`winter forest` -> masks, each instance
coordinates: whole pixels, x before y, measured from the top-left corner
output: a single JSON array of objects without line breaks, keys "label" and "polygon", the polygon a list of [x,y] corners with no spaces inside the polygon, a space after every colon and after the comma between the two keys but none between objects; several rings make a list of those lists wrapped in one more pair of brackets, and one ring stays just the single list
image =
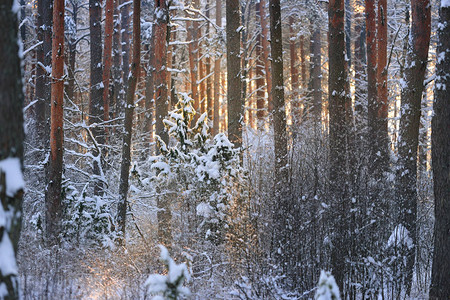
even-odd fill
[{"label": "winter forest", "polygon": [[450,299],[450,0],[0,0],[0,299],[290,299],[443,299]]}]

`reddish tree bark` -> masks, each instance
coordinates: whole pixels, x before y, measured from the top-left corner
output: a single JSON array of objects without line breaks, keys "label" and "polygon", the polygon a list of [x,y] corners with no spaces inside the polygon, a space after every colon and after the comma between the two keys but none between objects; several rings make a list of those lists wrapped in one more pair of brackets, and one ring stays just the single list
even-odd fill
[{"label": "reddish tree bark", "polygon": [[[169,136],[163,122],[168,113],[168,94],[166,82],[166,76],[168,37],[167,33],[169,20],[169,9],[166,5],[166,1],[155,0],[155,29],[154,34],[155,52],[155,71],[154,75],[155,89],[155,95],[156,117],[155,132],[166,145],[169,140]],[[160,243],[170,248],[172,241],[170,200],[168,198],[160,195],[157,199],[158,214],[157,212],[158,226],[158,238]]]},{"label": "reddish tree bark", "polygon": [[[220,108],[220,88],[221,64],[221,60],[220,56],[216,56],[214,63],[214,97],[213,130],[212,132],[213,136],[219,133],[220,121],[220,116],[219,112]],[[216,25],[220,27],[222,26],[222,0],[216,0]]]},{"label": "reddish tree bark", "polygon": [[[206,97],[208,118],[211,122],[213,119],[213,115],[214,109],[213,105],[212,88],[212,77],[210,76],[211,70],[211,57],[209,53],[206,55],[205,62],[206,76],[209,76],[206,80]],[[210,0],[207,0],[205,8],[206,13],[206,17],[209,18],[210,16]],[[206,27],[206,37],[209,38],[210,32],[210,26],[209,22],[207,22]]]},{"label": "reddish tree bark", "polygon": [[240,7],[239,0],[226,0],[226,23],[227,45],[227,91],[228,113],[228,136],[230,141],[237,147],[241,147],[242,143],[242,126],[244,107],[242,96],[240,44],[240,31],[238,31],[240,24]]},{"label": "reddish tree bark", "polygon": [[346,258],[348,255],[349,244],[348,233],[348,221],[346,217],[349,213],[350,204],[348,170],[346,166],[349,158],[348,147],[349,149],[350,128],[352,112],[351,111],[351,98],[349,98],[347,64],[345,57],[344,9],[344,0],[330,0],[328,12],[329,28],[329,116],[330,120],[329,127],[330,191],[333,202],[335,238],[332,242],[333,246],[331,257],[331,264],[334,276],[341,292],[344,292],[343,287],[344,277],[346,273]]},{"label": "reddish tree bark", "polygon": [[103,120],[105,121],[109,120],[109,89],[111,73],[112,61],[112,49],[114,29],[113,19],[114,7],[114,0],[106,0],[105,11],[105,32],[104,30],[105,37],[103,59],[104,68],[103,71],[103,79],[102,77],[103,85],[103,105],[104,111]]},{"label": "reddish tree bark", "polygon": [[299,80],[298,63],[298,59],[296,43],[296,37],[293,26],[294,26],[294,19],[292,15],[289,18],[290,44],[290,64],[291,86],[291,109],[293,113],[293,123],[298,124],[300,120],[300,116],[301,106],[299,99]]},{"label": "reddish tree bark", "polygon": [[[265,107],[265,102],[264,81],[265,83],[264,76],[264,67],[262,45],[262,39],[263,39],[261,31],[259,31],[257,36],[255,49],[256,55],[256,59],[255,63],[256,67],[256,96],[257,118],[257,127],[260,131],[264,129]],[[256,11],[257,21],[261,22],[261,12],[260,7],[261,3],[257,2],[255,5]]]},{"label": "reddish tree bark", "polygon": [[321,57],[321,33],[319,25],[316,19],[313,23],[313,34],[310,41],[311,63],[311,68],[310,73],[311,81],[310,83],[313,95],[312,112],[314,122],[318,125],[321,121],[322,107],[322,80],[321,64],[322,66]]},{"label": "reddish tree bark", "polygon": [[260,0],[260,13],[261,19],[260,19],[262,31],[262,43],[263,55],[265,71],[266,79],[267,98],[268,114],[272,114],[273,109],[272,94],[272,79],[270,59],[270,52],[268,40],[269,36],[267,18],[265,10],[266,0]]},{"label": "reddish tree bark", "polygon": [[[191,97],[194,101],[194,108],[197,113],[193,120],[197,120],[200,110],[200,101],[198,89],[198,48],[199,50],[198,43],[198,25],[197,21],[187,21],[187,37],[190,42],[189,45],[189,54],[190,52],[189,59],[190,74],[191,86]],[[196,10],[199,6],[198,0],[195,0],[193,5]]]},{"label": "reddish tree bark", "polygon": [[302,87],[305,87],[306,85],[307,80],[306,75],[306,65],[305,60],[304,41],[304,37],[302,34],[300,37],[300,46],[299,44],[300,50],[300,57],[301,69],[301,73]]},{"label": "reddish tree bark", "polygon": [[51,113],[50,118],[51,122],[50,135],[50,156],[48,168],[48,184],[45,195],[46,211],[46,237],[48,245],[56,245],[59,241],[59,236],[61,228],[61,217],[62,213],[61,198],[62,176],[63,168],[63,153],[64,149],[63,142],[64,137],[63,128],[63,107],[64,85],[63,74],[64,76],[64,0],[55,0],[53,10],[53,26],[52,49],[52,63],[51,106]]},{"label": "reddish tree bark", "polygon": [[387,18],[387,0],[378,0],[378,8],[377,35],[377,98],[378,102],[377,117],[386,120],[386,132],[387,130],[388,104],[388,96],[387,77],[388,73],[387,64],[387,45],[388,41]]},{"label": "reddish tree bark", "polygon": [[133,0],[133,37],[131,73],[128,82],[128,88],[126,97],[127,101],[125,108],[125,122],[124,120],[125,131],[123,137],[121,170],[119,188],[120,200],[118,208],[118,229],[122,234],[122,238],[119,242],[123,244],[125,240],[126,212],[127,210],[127,199],[129,184],[129,170],[131,163],[131,146],[132,134],[135,92],[140,70],[140,46],[141,42],[140,33],[140,24],[141,0]]}]

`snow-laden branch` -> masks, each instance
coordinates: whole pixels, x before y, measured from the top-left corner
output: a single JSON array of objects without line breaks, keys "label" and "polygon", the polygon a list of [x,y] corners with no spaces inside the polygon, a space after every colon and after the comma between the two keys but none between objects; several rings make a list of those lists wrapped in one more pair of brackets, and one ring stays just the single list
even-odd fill
[{"label": "snow-laden branch", "polygon": [[26,55],[31,51],[39,46],[43,44],[43,41],[39,41],[39,42],[29,48],[23,52],[23,57],[25,58]]}]

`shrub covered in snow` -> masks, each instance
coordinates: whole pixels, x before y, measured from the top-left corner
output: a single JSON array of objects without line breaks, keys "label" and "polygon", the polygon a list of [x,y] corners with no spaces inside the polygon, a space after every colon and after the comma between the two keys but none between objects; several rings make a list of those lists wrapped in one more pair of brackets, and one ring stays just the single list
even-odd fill
[{"label": "shrub covered in snow", "polygon": [[195,112],[192,106],[193,100],[186,94],[181,93],[176,108],[169,113],[169,118],[164,121],[172,140],[173,146],[166,145],[161,139],[157,138],[161,155],[152,157],[152,169],[156,170],[157,175],[154,180],[167,185],[176,185],[176,191],[181,189],[192,207],[196,207],[196,214],[202,218],[201,226],[207,238],[219,244],[224,238],[223,230],[225,226],[226,212],[231,202],[230,191],[240,173],[239,152],[228,139],[225,134],[221,133],[212,138],[209,133],[208,120],[205,113],[200,116],[194,126],[190,126]]},{"label": "shrub covered in snow", "polygon": [[106,197],[94,196],[88,196],[86,192],[87,186],[80,192],[72,185],[65,183],[63,189],[64,212],[65,216],[63,220],[63,233],[65,239],[77,244],[92,245],[94,244],[105,247],[114,247],[114,219],[111,214],[112,210],[110,201]]},{"label": "shrub covered in snow", "polygon": [[149,276],[145,283],[147,289],[147,293],[154,296],[152,300],[173,300],[182,299],[190,295],[190,290],[182,285],[191,277],[185,264],[176,264],[169,254],[167,249],[163,246],[159,245],[161,252],[161,259],[165,264],[168,270],[167,275],[153,274]]},{"label": "shrub covered in snow", "polygon": [[330,272],[326,272],[322,270],[321,274],[319,279],[318,288],[315,295],[315,300],[340,300],[340,295],[339,288],[334,278],[331,274]]}]

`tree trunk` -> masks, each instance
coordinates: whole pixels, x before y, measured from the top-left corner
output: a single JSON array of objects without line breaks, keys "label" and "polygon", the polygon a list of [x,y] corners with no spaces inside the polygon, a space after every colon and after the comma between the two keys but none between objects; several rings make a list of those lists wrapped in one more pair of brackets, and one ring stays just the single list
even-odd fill
[{"label": "tree trunk", "polygon": [[300,120],[300,116],[301,106],[299,96],[299,83],[298,60],[296,43],[296,39],[293,27],[294,23],[294,19],[291,15],[289,18],[290,42],[290,64],[291,86],[291,108],[293,120],[293,124],[299,125]]},{"label": "tree trunk", "polygon": [[[214,106],[213,129],[212,134],[214,136],[219,133],[220,121],[220,116],[219,112],[220,106],[220,88],[221,66],[221,60],[220,56],[216,56],[214,63]],[[222,0],[216,0],[216,26],[222,27]]]},{"label": "tree trunk", "polygon": [[155,74],[154,70],[155,62],[155,52],[154,54],[155,46],[155,42],[154,40],[155,36],[152,32],[150,44],[148,47],[149,57],[146,82],[145,101],[145,119],[144,132],[146,137],[146,141],[147,149],[150,149],[151,145],[153,141],[153,124],[155,103],[154,100],[154,78]]},{"label": "tree trunk", "polygon": [[313,119],[319,129],[320,127],[321,118],[322,110],[322,88],[321,55],[321,35],[320,28],[318,24],[314,24],[314,31],[313,35],[311,39],[311,59],[312,63],[311,70],[311,86],[313,94],[313,98],[312,113]]},{"label": "tree trunk", "polygon": [[[155,74],[154,72],[155,92],[156,120],[155,129],[156,135],[158,135],[165,144],[168,144],[169,136],[163,122],[168,113],[168,101],[166,80],[167,48],[168,41],[167,38],[167,28],[169,21],[169,9],[164,1],[155,0],[155,30],[154,34],[155,52]],[[171,219],[171,212],[169,198],[160,195],[157,200],[158,211],[157,215],[158,223],[158,239],[160,243],[170,248],[172,242]],[[159,149],[157,146],[157,153],[159,153]]]},{"label": "tree trunk", "polygon": [[289,230],[290,211],[291,203],[288,190],[289,184],[288,168],[287,163],[288,155],[287,146],[286,117],[284,91],[282,44],[282,29],[280,0],[270,0],[269,4],[270,8],[270,28],[271,46],[272,68],[273,117],[274,139],[275,159],[274,182],[275,197],[276,205],[280,205],[274,217],[275,225],[277,229],[278,241],[274,241],[275,250],[278,255],[279,263],[282,268],[283,274],[291,274],[290,272],[293,268],[288,264],[291,245]]},{"label": "tree trunk", "polygon": [[[101,0],[89,0],[90,38],[90,93],[89,116],[89,125],[92,125],[91,130],[96,143],[100,145],[104,143],[104,131],[102,125],[95,125],[103,122],[104,112],[102,95],[103,96],[102,68],[101,17]],[[101,170],[100,158],[101,154],[96,146],[92,156],[97,157],[93,161],[93,173],[95,177],[94,188],[94,194],[99,195],[102,193]]]},{"label": "tree trunk", "polygon": [[348,158],[348,141],[350,137],[351,107],[351,100],[348,89],[348,84],[347,63],[345,59],[344,7],[344,0],[330,0],[328,14],[329,20],[329,116],[330,120],[329,131],[329,143],[330,151],[329,155],[330,163],[330,197],[335,200],[332,202],[333,208],[334,227],[335,233],[333,241],[333,247],[331,255],[331,264],[334,276],[341,292],[344,292],[343,287],[344,277],[346,273],[346,259],[348,254],[349,240],[347,235],[348,223],[346,216],[349,214],[349,186],[347,162]]},{"label": "tree trunk", "polygon": [[47,142],[49,133],[48,119],[50,116],[50,98],[51,94],[50,77],[45,68],[47,66],[51,66],[52,34],[52,19],[53,1],[49,0],[39,0],[38,3],[37,30],[38,40],[43,42],[43,45],[37,48],[37,59],[36,82],[36,86],[35,97],[37,101],[35,110],[37,125],[38,138],[41,142],[41,147],[44,148],[49,147]]},{"label": "tree trunk", "polygon": [[[265,102],[264,81],[264,68],[263,63],[264,65],[263,58],[262,39],[263,39],[261,31],[259,31],[257,36],[255,49],[256,55],[255,66],[256,64],[256,96],[257,118],[257,130],[264,130],[265,116]],[[261,18],[260,1],[255,4],[257,18],[256,22],[261,22]]]},{"label": "tree trunk", "polygon": [[[0,285],[2,289],[0,296],[6,299],[19,299],[19,287],[18,272],[15,259],[11,262],[8,253],[13,253],[15,258],[17,251],[21,228],[21,221],[23,186],[14,191],[14,187],[7,186],[8,182],[15,181],[14,185],[20,184],[23,179],[18,177],[13,180],[6,178],[16,174],[10,174],[17,170],[20,174],[23,167],[23,143],[24,137],[23,114],[23,107],[24,99],[22,83],[21,62],[19,57],[18,34],[18,12],[14,8],[14,0],[0,0],[0,25],[3,31],[0,37],[0,52],[3,56],[0,60],[0,99],[1,104],[0,115],[0,239],[0,247],[2,251],[0,255]],[[12,170],[13,166],[11,164],[15,165],[16,170]]]},{"label": "tree trunk", "polygon": [[78,11],[79,7],[78,6],[78,2],[74,1],[71,1],[72,5],[71,20],[72,18],[71,30],[67,34],[69,35],[68,42],[68,76],[66,90],[67,97],[72,101],[76,103],[75,94],[75,67],[76,57],[77,35],[77,27]]},{"label": "tree trunk", "polygon": [[46,210],[46,236],[48,245],[56,245],[59,241],[59,236],[61,228],[61,217],[62,213],[61,200],[61,195],[63,164],[63,153],[64,149],[63,142],[64,137],[63,128],[63,121],[64,71],[64,0],[54,0],[53,17],[52,61],[51,108],[51,114],[50,118],[51,122],[50,135],[50,156],[48,170],[48,184],[45,196]]},{"label": "tree trunk", "polygon": [[[358,37],[355,39],[354,48],[355,53],[354,58],[355,82],[355,112],[357,117],[360,118],[364,115],[365,106],[366,90],[365,85],[366,85],[364,64],[366,60],[365,59],[365,33],[364,18],[363,14],[359,10],[355,15],[355,34]],[[362,0],[358,0],[357,4],[362,6]],[[355,123],[362,126],[362,122]]]},{"label": "tree trunk", "polygon": [[129,71],[130,64],[129,60],[130,52],[130,17],[129,19],[130,11],[130,4],[128,0],[120,0],[121,12],[121,34],[122,64],[122,80],[123,84],[120,91],[119,104],[119,115],[121,115],[125,106],[126,97],[128,88],[127,84],[129,81]]},{"label": "tree trunk", "polygon": [[[198,48],[199,50],[198,43],[198,25],[197,21],[187,21],[187,37],[190,42],[189,45],[189,65],[190,69],[191,91],[191,97],[194,101],[194,107],[196,114],[194,117],[194,121],[196,121],[200,112],[200,100],[198,90]],[[197,9],[198,7],[198,0],[195,0],[194,4],[194,8]]]},{"label": "tree trunk", "polygon": [[241,147],[242,143],[242,126],[244,106],[242,97],[241,80],[240,36],[240,31],[238,31],[240,24],[240,6],[238,0],[226,0],[226,25],[227,47],[227,91],[228,113],[228,134],[229,140],[233,143],[235,147]]},{"label": "tree trunk", "polygon": [[429,0],[412,0],[411,5],[412,20],[410,38],[410,42],[406,65],[404,72],[404,86],[401,92],[402,113],[400,121],[399,143],[398,150],[398,169],[396,187],[396,195],[398,195],[398,202],[400,209],[400,221],[408,231],[409,235],[413,242],[413,247],[407,251],[406,258],[406,269],[403,273],[406,277],[406,290],[409,295],[411,289],[415,258],[417,203],[417,154],[421,108],[421,102],[429,48],[431,27],[430,23],[431,17]]},{"label": "tree trunk", "polygon": [[124,245],[125,239],[126,215],[128,204],[127,199],[129,184],[129,170],[131,163],[131,149],[132,135],[135,92],[140,70],[140,46],[141,42],[140,33],[140,24],[141,0],[133,0],[133,48],[131,69],[131,73],[128,82],[128,88],[126,97],[125,116],[124,126],[125,130],[123,137],[122,152],[122,158],[119,191],[120,200],[118,208],[118,229],[122,236],[120,243]]},{"label": "tree trunk", "polygon": [[450,77],[448,73],[450,69],[450,5],[441,0],[439,24],[443,24],[438,28],[438,43],[437,47],[438,59],[436,70],[437,76],[435,86],[435,92],[434,115],[432,121],[432,155],[435,207],[434,250],[430,294],[430,300],[446,299],[450,299],[450,258],[448,254],[450,247],[450,141],[449,137],[450,127]]},{"label": "tree trunk", "polygon": [[110,107],[110,112],[113,110],[109,117],[117,117],[120,110],[120,91],[122,90],[122,86],[121,79],[122,75],[121,58],[122,58],[121,51],[121,33],[120,35],[121,28],[119,12],[118,6],[119,0],[114,0],[114,22],[113,45],[113,56],[112,77],[113,75],[112,84],[112,93]]},{"label": "tree trunk", "polygon": [[266,0],[260,0],[260,15],[261,19],[260,20],[261,24],[262,36],[262,44],[264,64],[265,70],[266,80],[267,98],[267,102],[268,114],[271,115],[273,110],[272,91],[272,79],[270,57],[270,48],[268,40],[269,36],[268,30],[267,17],[265,11],[265,6]]},{"label": "tree trunk", "polygon": [[[105,11],[105,39],[104,46],[103,61],[104,67],[102,80],[103,84],[103,120],[105,121],[109,120],[109,110],[110,103],[109,90],[111,74],[112,60],[112,49],[114,29],[113,15],[114,13],[114,0],[106,0]],[[105,128],[105,134],[107,131]]]},{"label": "tree trunk", "polygon": [[[206,80],[206,98],[207,106],[206,104],[208,118],[211,122],[212,121],[214,116],[213,114],[214,110],[213,106],[212,87],[212,79],[210,75],[211,71],[211,56],[208,52],[208,54],[205,59],[206,76],[208,76]],[[205,8],[206,14],[206,16],[209,20],[210,16],[210,0],[207,0]],[[207,22],[206,27],[206,36],[209,40],[210,36],[210,26],[209,22]]]}]

